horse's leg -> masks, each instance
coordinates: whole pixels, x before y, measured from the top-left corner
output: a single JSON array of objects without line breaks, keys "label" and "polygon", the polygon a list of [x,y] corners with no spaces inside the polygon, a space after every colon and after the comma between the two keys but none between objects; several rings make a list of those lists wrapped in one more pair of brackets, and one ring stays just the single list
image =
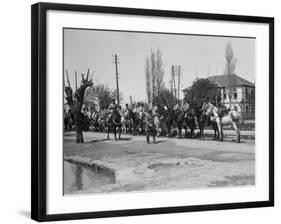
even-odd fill
[{"label": "horse's leg", "polygon": [[146,139],[148,145],[150,143],[149,134],[149,130],[146,130]]},{"label": "horse's leg", "polygon": [[161,130],[159,122],[157,125],[157,137],[159,137],[161,133]]},{"label": "horse's leg", "polygon": [[109,141],[109,130],[110,132],[109,128],[110,129],[108,125],[107,127],[107,138]]},{"label": "horse's leg", "polygon": [[240,143],[240,131],[237,126],[235,122],[233,121],[232,123],[233,127],[236,132],[236,143]]},{"label": "horse's leg", "polygon": [[180,125],[178,126],[178,130],[179,134],[178,132],[178,138],[181,138],[182,136],[182,126]]},{"label": "horse's leg", "polygon": [[113,128],[114,133],[114,137],[117,142],[117,138],[116,134],[117,130],[116,131],[117,127],[115,125]]},{"label": "horse's leg", "polygon": [[216,122],[212,124],[214,131],[214,135],[213,140],[217,140],[219,137],[219,135],[217,127],[217,123]]},{"label": "horse's leg", "polygon": [[119,128],[119,141],[121,138],[121,125]]},{"label": "horse's leg", "polygon": [[195,136],[194,135],[194,127],[191,125],[190,129],[191,133],[191,137],[193,140]]},{"label": "horse's leg", "polygon": [[130,125],[129,128],[130,134],[133,134],[133,123],[134,122],[130,121]]},{"label": "horse's leg", "polygon": [[222,128],[221,122],[219,117],[217,117],[216,120],[217,125],[218,129],[219,141],[223,141]]}]

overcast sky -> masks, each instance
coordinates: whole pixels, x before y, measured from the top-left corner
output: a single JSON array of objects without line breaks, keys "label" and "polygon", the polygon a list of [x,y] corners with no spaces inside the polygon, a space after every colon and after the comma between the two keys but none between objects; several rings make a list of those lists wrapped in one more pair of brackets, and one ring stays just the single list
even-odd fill
[{"label": "overcast sky", "polygon": [[146,57],[149,56],[151,49],[155,51],[159,48],[162,53],[162,57],[165,68],[164,81],[168,88],[171,71],[171,65],[181,65],[182,69],[181,83],[183,89],[191,85],[193,80],[197,78],[206,78],[207,76],[223,74],[225,46],[228,41],[231,41],[237,62],[235,72],[238,75],[252,82],[255,80],[255,39],[237,38],[209,36],[204,36],[164,34],[109,31],[88,30],[74,29],[64,29],[64,68],[69,70],[70,81],[74,84],[74,72],[77,71],[79,75],[81,72],[86,73],[88,68],[94,72],[94,84],[101,83],[107,85],[111,88],[116,88],[115,69],[112,55],[116,53],[119,57],[120,64],[118,65],[120,77],[119,82],[119,88],[123,95],[123,104],[129,102],[130,94],[135,101],[146,100],[144,66]]}]

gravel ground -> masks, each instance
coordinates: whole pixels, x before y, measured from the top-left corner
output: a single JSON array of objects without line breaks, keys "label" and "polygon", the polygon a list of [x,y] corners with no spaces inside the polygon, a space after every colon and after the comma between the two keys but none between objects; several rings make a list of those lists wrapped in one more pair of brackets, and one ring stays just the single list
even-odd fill
[{"label": "gravel ground", "polygon": [[157,138],[156,144],[146,144],[145,136],[139,136],[123,135],[121,140],[117,141],[113,140],[106,140],[106,133],[97,133],[89,132],[84,134],[85,143],[77,145],[75,142],[75,133],[71,132],[65,134],[64,141],[64,159],[70,161],[90,166],[101,171],[114,172],[116,182],[72,191],[70,193],[92,193],[115,192],[141,191],[154,190],[179,189],[201,188],[212,187],[229,187],[255,184],[255,140],[244,140],[238,144],[226,138],[224,142],[220,142],[209,139],[202,141],[195,139]]}]

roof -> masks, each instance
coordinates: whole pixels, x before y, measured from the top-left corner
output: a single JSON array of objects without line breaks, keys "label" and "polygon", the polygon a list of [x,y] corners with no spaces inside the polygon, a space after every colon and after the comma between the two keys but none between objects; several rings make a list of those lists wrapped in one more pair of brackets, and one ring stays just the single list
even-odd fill
[{"label": "roof", "polygon": [[219,87],[227,87],[229,82],[230,79],[232,83],[233,81],[233,85],[238,86],[246,86],[255,87],[255,84],[254,84],[243,78],[236,75],[237,74],[233,74],[231,75],[220,75],[207,77],[207,79],[211,81],[212,82],[216,83]]}]

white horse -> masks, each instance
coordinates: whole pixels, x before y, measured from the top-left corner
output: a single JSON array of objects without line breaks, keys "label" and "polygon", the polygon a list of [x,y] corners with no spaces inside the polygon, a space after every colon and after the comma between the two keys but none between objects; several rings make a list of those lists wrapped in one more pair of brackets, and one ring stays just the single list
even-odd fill
[{"label": "white horse", "polygon": [[156,127],[157,133],[157,137],[160,136],[161,130],[160,120],[158,116],[159,115],[154,115],[156,116],[153,116],[154,123]]},{"label": "white horse", "polygon": [[211,123],[212,122],[216,122],[218,128],[219,136],[219,140],[222,141],[223,141],[223,125],[230,125],[230,123],[236,132],[236,142],[239,143],[240,141],[240,131],[237,125],[239,122],[240,124],[242,120],[242,116],[241,113],[235,110],[231,110],[229,111],[222,117],[219,116],[219,108],[210,103],[204,103],[203,108],[206,112],[206,115],[210,116]]}]

